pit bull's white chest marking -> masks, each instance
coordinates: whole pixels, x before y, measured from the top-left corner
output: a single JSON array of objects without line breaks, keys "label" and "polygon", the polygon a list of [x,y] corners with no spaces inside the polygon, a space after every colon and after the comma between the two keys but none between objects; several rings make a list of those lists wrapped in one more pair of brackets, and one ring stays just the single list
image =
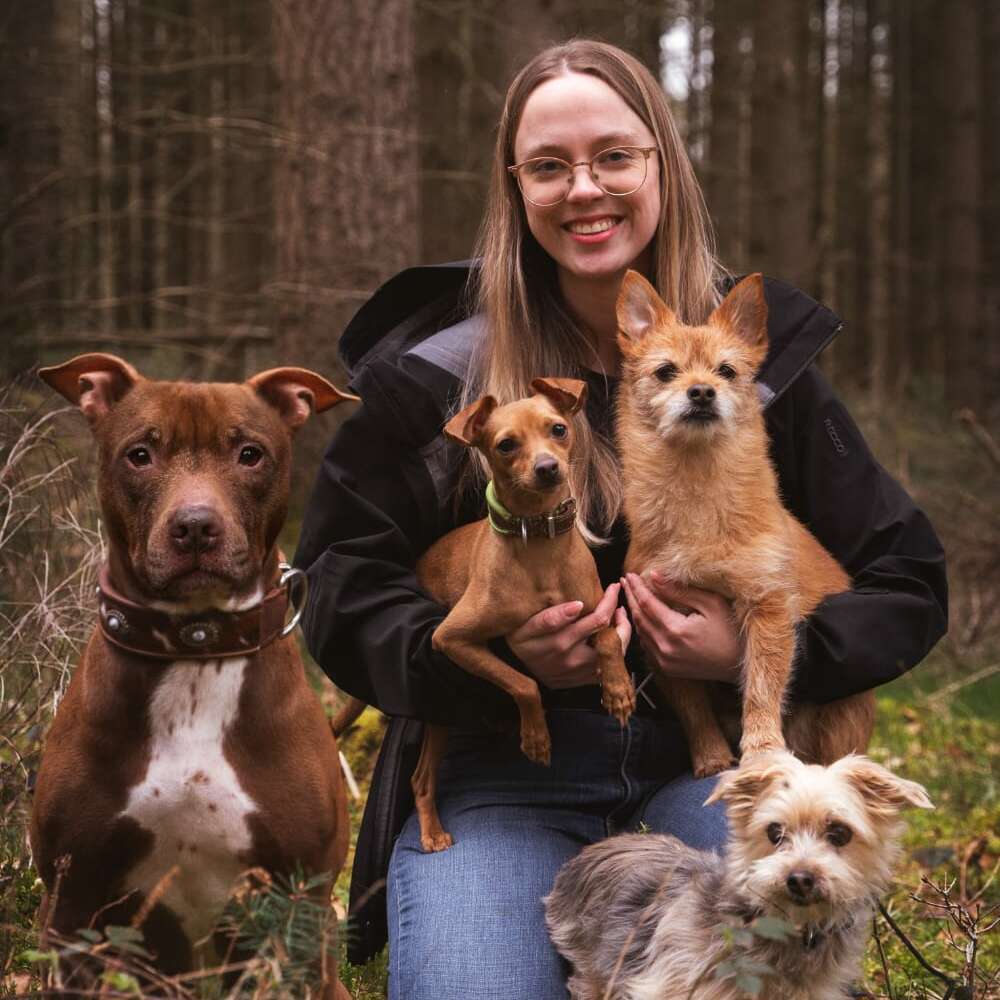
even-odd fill
[{"label": "pit bull's white chest marking", "polygon": [[175,912],[192,942],[207,935],[224,905],[234,881],[247,865],[241,858],[252,844],[247,818],[256,808],[223,753],[224,736],[236,718],[247,658],[199,662],[183,661],[169,665],[153,694],[149,709],[151,739],[149,767],[142,781],[131,789],[124,813],[156,836],[151,854],[140,862],[126,878],[127,887],[149,893],[175,864],[181,871],[170,881],[161,901]]}]

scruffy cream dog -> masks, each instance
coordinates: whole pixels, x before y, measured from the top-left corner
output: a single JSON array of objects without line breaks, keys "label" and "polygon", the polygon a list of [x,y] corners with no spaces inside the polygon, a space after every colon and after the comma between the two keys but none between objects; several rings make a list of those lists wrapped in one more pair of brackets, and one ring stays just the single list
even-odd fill
[{"label": "scruffy cream dog", "polygon": [[[560,870],[551,894],[545,899],[547,924],[556,947],[574,966],[568,986],[575,1000],[742,1000],[745,996],[718,965],[733,958],[745,969],[758,962],[766,1000],[842,1000],[858,973],[876,899],[886,890],[899,852],[900,812],[905,806],[933,807],[922,785],[901,779],[864,756],[850,755],[827,767],[805,764],[783,751],[751,756],[738,769],[725,772],[709,800],[726,802],[731,832],[725,856],[688,848],[675,838],[653,834],[620,835],[589,846]],[[756,934],[738,935],[737,944],[728,946],[721,927],[753,929],[755,919],[777,916],[795,931],[779,941]]]}]

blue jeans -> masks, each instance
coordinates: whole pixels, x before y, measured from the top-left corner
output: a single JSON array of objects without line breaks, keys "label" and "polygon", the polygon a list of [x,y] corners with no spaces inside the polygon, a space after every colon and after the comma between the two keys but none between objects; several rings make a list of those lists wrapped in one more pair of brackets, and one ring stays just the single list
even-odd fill
[{"label": "blue jeans", "polygon": [[411,815],[395,845],[388,876],[389,1000],[564,1000],[566,969],[547,936],[541,899],[550,890],[558,869],[584,846],[616,832],[637,829],[642,823],[654,831],[669,833],[700,849],[721,849],[728,831],[722,805],[702,806],[716,779],[694,780],[679,723],[647,716],[634,716],[625,730],[603,713],[585,710],[557,710],[547,713],[553,745],[551,767],[533,764],[520,753],[516,732],[504,737],[480,731],[452,731],[439,778],[438,805],[443,824],[456,841],[449,851],[423,854],[416,815]]}]

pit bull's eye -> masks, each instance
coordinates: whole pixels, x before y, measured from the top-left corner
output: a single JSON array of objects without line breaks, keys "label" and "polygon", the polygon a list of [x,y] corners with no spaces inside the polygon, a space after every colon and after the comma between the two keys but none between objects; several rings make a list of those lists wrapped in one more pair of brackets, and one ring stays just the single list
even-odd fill
[{"label": "pit bull's eye", "polygon": [[678,375],[678,368],[672,363],[668,362],[656,369],[654,373],[657,378],[662,382],[666,383],[671,381]]},{"label": "pit bull's eye", "polygon": [[568,430],[566,425],[561,423],[557,423],[552,426],[551,433],[554,438],[563,439],[567,436]]},{"label": "pit bull's eye", "polygon": [[239,454],[238,460],[241,465],[250,467],[255,466],[259,463],[263,456],[263,450],[257,446],[253,445],[244,445]]},{"label": "pit bull's eye", "polygon": [[126,454],[126,456],[131,465],[137,468],[148,466],[152,463],[152,455],[147,447],[138,446],[129,450]]},{"label": "pit bull's eye", "polygon": [[780,844],[784,838],[784,830],[781,824],[775,822],[768,825],[766,832],[768,838],[771,843],[776,846]]},{"label": "pit bull's eye", "polygon": [[504,438],[496,445],[496,449],[502,454],[509,455],[518,448],[518,442],[513,438]]},{"label": "pit bull's eye", "polygon": [[826,832],[826,838],[830,844],[836,847],[842,847],[849,843],[853,836],[852,830],[844,824],[838,823],[831,823]]},{"label": "pit bull's eye", "polygon": [[729,381],[735,380],[737,374],[734,368],[727,364],[723,364],[719,367],[718,372],[719,376]]}]

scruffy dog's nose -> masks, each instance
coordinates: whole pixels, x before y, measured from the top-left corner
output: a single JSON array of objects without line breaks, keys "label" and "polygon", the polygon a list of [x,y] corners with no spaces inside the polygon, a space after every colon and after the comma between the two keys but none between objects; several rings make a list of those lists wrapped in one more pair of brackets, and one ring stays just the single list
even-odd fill
[{"label": "scruffy dog's nose", "polygon": [[173,515],[170,522],[170,538],[175,548],[183,553],[208,551],[216,545],[222,532],[221,520],[211,508],[203,505],[180,507]]},{"label": "scruffy dog's nose", "polygon": [[537,458],[534,468],[535,475],[538,481],[544,484],[551,484],[557,481],[559,474],[559,464],[556,458],[548,455],[544,455]]},{"label": "scruffy dog's nose", "polygon": [[813,874],[807,871],[797,871],[791,873],[787,876],[786,883],[790,896],[797,901],[807,901],[813,896],[815,888],[815,880]]},{"label": "scruffy dog's nose", "polygon": [[716,395],[716,391],[712,386],[703,384],[697,384],[688,388],[687,395],[690,400],[697,405],[704,406],[711,404]]}]

